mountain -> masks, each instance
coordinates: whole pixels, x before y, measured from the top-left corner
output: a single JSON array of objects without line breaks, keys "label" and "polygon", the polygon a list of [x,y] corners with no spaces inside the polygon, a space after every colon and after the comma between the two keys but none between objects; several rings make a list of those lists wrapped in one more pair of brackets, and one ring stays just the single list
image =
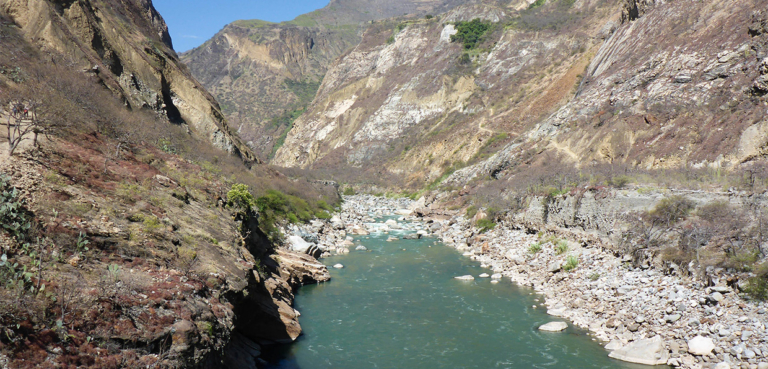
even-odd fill
[{"label": "mountain", "polygon": [[137,0],[111,1],[24,1],[0,1],[0,246],[0,368],[68,367],[91,368],[161,367],[172,368],[256,367],[261,344],[296,340],[302,330],[292,303],[297,285],[329,279],[326,268],[312,257],[285,249],[279,228],[295,218],[329,217],[326,211],[340,203],[336,183],[289,177],[257,161],[228,128],[214,100],[175,57],[164,23],[149,2]]},{"label": "mountain", "polygon": [[80,68],[96,75],[103,84],[120,95],[127,105],[135,109],[150,109],[166,117],[169,121],[187,126],[197,135],[214,143],[217,147],[240,156],[249,163],[256,160],[251,150],[245,146],[229,127],[215,99],[194,79],[185,65],[181,63],[172,48],[172,42],[165,23],[152,5],[151,0],[121,1],[106,0],[53,2],[44,0],[20,1],[2,0],[0,7],[37,47],[66,55]]},{"label": "mountain", "polygon": [[[692,167],[731,167],[762,156],[765,94],[765,37],[760,2],[713,3],[646,1],[577,1],[559,0],[528,3],[486,1],[463,5],[431,19],[379,22],[368,27],[359,45],[339,58],[330,68],[312,104],[296,122],[272,162],[277,165],[328,170],[351,182],[369,181],[395,187],[396,182],[418,189],[430,184],[435,185],[453,175],[446,184],[461,186],[476,178],[505,178],[545,162],[566,163],[575,168],[603,163],[650,169]],[[489,25],[474,46],[451,41],[460,27],[469,27],[476,17]]]},{"label": "mountain", "polygon": [[188,65],[192,73],[221,103],[224,114],[251,148],[265,159],[272,156],[284,139],[293,122],[306,108],[313,98],[329,66],[342,54],[360,41],[362,31],[368,22],[406,14],[417,16],[444,11],[464,2],[463,0],[439,0],[425,1],[403,0],[394,1],[372,0],[334,0],[324,8],[298,17],[292,21],[277,24],[256,20],[243,20],[227,25],[211,39],[199,47],[181,55],[181,60]]}]

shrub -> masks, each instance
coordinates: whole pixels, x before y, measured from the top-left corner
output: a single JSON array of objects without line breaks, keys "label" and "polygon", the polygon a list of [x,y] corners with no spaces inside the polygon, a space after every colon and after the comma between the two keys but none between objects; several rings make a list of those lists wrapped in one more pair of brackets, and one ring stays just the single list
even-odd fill
[{"label": "shrub", "polygon": [[8,176],[0,176],[0,228],[18,240],[23,240],[26,236],[31,227],[31,218],[24,206],[24,200],[20,198],[19,191],[10,185]]},{"label": "shrub", "polygon": [[567,257],[565,265],[563,266],[563,270],[569,272],[577,268],[579,261],[578,263],[578,258],[575,256],[571,255]]},{"label": "shrub", "polygon": [[535,254],[541,251],[542,249],[541,244],[537,242],[538,243],[534,243],[529,246],[528,250],[531,254]]},{"label": "shrub", "polygon": [[589,279],[592,281],[595,281],[599,279],[600,278],[600,274],[596,272],[593,273],[589,275]]},{"label": "shrub", "polygon": [[536,1],[530,4],[528,8],[529,9],[534,9],[539,7],[546,3],[546,0],[536,0]]},{"label": "shrub", "polygon": [[230,206],[235,206],[247,212],[251,210],[255,205],[256,207],[256,202],[253,196],[250,192],[247,185],[238,183],[233,185],[231,189],[227,194],[227,199]]},{"label": "shrub", "polygon": [[628,176],[624,175],[621,175],[613,177],[609,180],[609,185],[613,186],[620,189],[625,187],[626,185],[632,181],[632,178]]},{"label": "shrub", "polygon": [[343,192],[343,195],[348,196],[356,195],[355,194],[355,192],[353,188],[351,187],[346,187]]},{"label": "shrub", "polygon": [[761,277],[753,277],[748,279],[745,287],[744,292],[751,298],[762,301],[768,299],[768,282],[765,278]]},{"label": "shrub", "polygon": [[691,200],[683,196],[677,195],[662,199],[649,213],[652,222],[668,226],[678,222],[688,216],[695,207],[695,203]]},{"label": "shrub", "polygon": [[478,210],[477,206],[471,205],[473,206],[468,207],[466,211],[466,217],[469,219],[473,218],[477,213],[479,209]]},{"label": "shrub", "polygon": [[482,42],[484,34],[491,28],[491,23],[482,21],[478,18],[476,18],[471,21],[457,22],[456,27],[457,33],[451,36],[451,42],[455,42],[457,41],[462,42],[465,49],[472,49],[477,46],[478,43]]},{"label": "shrub", "polygon": [[496,223],[491,220],[487,218],[483,218],[478,220],[476,224],[480,229],[480,233],[483,233],[493,229],[496,225]]},{"label": "shrub", "polygon": [[568,246],[567,241],[562,240],[556,243],[555,251],[556,255],[561,255],[567,252],[568,250]]}]

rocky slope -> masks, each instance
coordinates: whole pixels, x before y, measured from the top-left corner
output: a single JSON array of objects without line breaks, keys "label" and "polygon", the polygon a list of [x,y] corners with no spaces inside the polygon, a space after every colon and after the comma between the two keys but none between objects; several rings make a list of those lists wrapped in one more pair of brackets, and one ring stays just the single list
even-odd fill
[{"label": "rocky slope", "polygon": [[[336,167],[348,165],[394,173],[412,176],[411,182],[424,183],[436,179],[450,167],[460,166],[484,153],[496,150],[505,142],[517,139],[536,121],[561,105],[575,92],[581,73],[602,42],[598,36],[606,21],[617,15],[618,7],[602,1],[560,2],[529,10],[526,3],[486,1],[462,6],[434,18],[399,23],[377,24],[368,28],[360,45],[340,58],[329,71],[312,106],[296,123],[274,161],[278,165],[309,167]],[[450,39],[457,32],[456,22],[469,21],[477,17],[492,25],[481,43],[469,49]]]},{"label": "rocky slope", "polygon": [[[292,306],[294,289],[300,285],[329,279],[326,269],[312,257],[287,251],[274,230],[281,219],[256,212],[255,199],[267,192],[288,196],[307,213],[315,203],[335,204],[339,197],[334,183],[291,179],[265,166],[227,154],[204,137],[191,123],[188,128],[148,109],[128,109],[117,85],[109,85],[108,75],[82,68],[82,60],[62,53],[89,49],[68,50],[69,43],[56,44],[62,51],[48,47],[45,40],[29,40],[30,29],[0,12],[0,190],[0,368],[80,367],[87,368],[161,367],[256,367],[262,343],[291,341],[300,335],[299,314]],[[9,135],[19,126],[32,127],[14,153],[9,153]],[[245,184],[238,194],[252,198],[246,207],[230,201],[229,192],[235,184]],[[20,104],[31,109],[26,117],[15,107]],[[135,36],[133,27],[122,34]],[[142,19],[142,13],[124,13]],[[88,3],[71,4],[70,10]],[[62,30],[48,26],[45,32]]]},{"label": "rocky slope", "polygon": [[182,55],[181,59],[201,82],[220,102],[226,116],[246,142],[262,157],[270,157],[281,143],[293,120],[304,111],[313,98],[326,72],[335,59],[360,41],[360,35],[367,22],[406,14],[421,15],[441,12],[465,1],[459,0],[438,0],[428,1],[334,0],[324,8],[301,16],[292,21],[278,24],[255,20],[241,20],[228,25],[203,45]]},{"label": "rocky slope", "polygon": [[[273,161],[277,165],[336,169],[351,166],[362,168],[347,180],[374,181],[382,177],[400,175],[419,188],[469,164],[469,168],[458,172],[445,183],[459,187],[474,178],[506,178],[527,168],[525,163],[566,162],[577,168],[600,162],[649,168],[730,167],[762,157],[764,114],[766,105],[765,18],[762,1],[743,1],[724,3],[629,1],[619,4],[596,1],[551,1],[534,8],[514,2],[481,2],[456,8],[434,19],[369,26],[360,44],[333,64],[308,111],[299,118]],[[483,18],[497,25],[486,34],[486,42],[468,51],[449,39],[456,30],[455,21]]]},{"label": "rocky slope", "polygon": [[154,8],[150,0],[117,1],[105,0],[55,2],[47,0],[22,1],[16,0],[3,0],[0,4],[0,10],[11,18],[21,29],[27,39],[32,41],[36,47],[67,55],[76,66],[97,76],[103,84],[118,94],[133,109],[151,109],[174,123],[188,125],[195,134],[222,149],[240,156],[249,163],[257,160],[253,154],[230,129],[215,100],[192,76],[186,66],[181,63],[173,50],[166,24]]}]

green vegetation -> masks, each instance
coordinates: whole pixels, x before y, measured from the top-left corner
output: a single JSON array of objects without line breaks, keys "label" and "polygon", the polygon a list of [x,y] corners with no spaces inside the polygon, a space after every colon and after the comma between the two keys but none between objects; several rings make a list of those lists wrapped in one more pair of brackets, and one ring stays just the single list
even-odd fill
[{"label": "green vegetation", "polygon": [[246,28],[261,28],[265,26],[275,24],[272,22],[262,20],[255,19],[251,20],[238,20],[232,23],[235,26]]},{"label": "green vegetation", "polygon": [[751,298],[757,300],[763,301],[768,300],[768,280],[763,277],[753,277],[748,279],[744,291],[744,293]]},{"label": "green vegetation", "polygon": [[535,254],[541,251],[542,249],[542,248],[541,244],[537,242],[530,245],[528,249],[528,252],[532,254]]},{"label": "green vegetation", "polygon": [[530,4],[528,8],[528,10],[537,8],[545,4],[546,2],[546,0],[536,0],[536,1]]},{"label": "green vegetation", "polygon": [[601,277],[599,273],[595,272],[591,274],[590,274],[588,278],[592,281],[596,281],[597,280]]},{"label": "green vegetation", "polygon": [[10,185],[10,179],[4,175],[0,177],[0,228],[18,240],[22,240],[26,238],[27,233],[30,229],[32,224],[31,217],[27,212],[24,205],[24,200],[20,198],[19,191]]},{"label": "green vegetation", "polygon": [[476,18],[471,21],[455,22],[457,33],[451,36],[451,42],[462,42],[465,49],[472,49],[482,42],[487,31],[491,29],[491,23],[483,21],[478,18]]},{"label": "green vegetation", "polygon": [[562,240],[556,243],[555,250],[556,255],[561,255],[567,252],[568,250],[568,246],[567,241],[563,240]]},{"label": "green vegetation", "polygon": [[320,85],[320,81],[297,81],[286,79],[284,82],[285,88],[290,91],[296,96],[298,101],[293,104],[280,115],[272,118],[269,125],[274,129],[281,130],[280,134],[276,140],[268,157],[273,158],[279,148],[283,145],[288,134],[292,128],[295,121],[306,111],[307,107],[314,97],[318,90]]},{"label": "green vegetation", "polygon": [[473,205],[469,207],[468,207],[466,211],[466,218],[470,219],[474,217],[477,213],[479,210],[477,206]]},{"label": "green vegetation", "polygon": [[246,219],[251,216],[254,210],[258,210],[259,216],[259,226],[270,239],[275,240],[280,236],[277,228],[277,224],[286,222],[291,223],[305,223],[315,218],[328,219],[332,216],[328,213],[334,209],[323,199],[311,204],[299,197],[283,193],[273,189],[268,189],[263,196],[255,198],[245,184],[234,184],[227,194],[228,205],[240,209],[237,216],[242,219]]},{"label": "green vegetation", "polygon": [[577,257],[572,255],[569,255],[566,260],[566,262],[564,266],[563,265],[563,270],[569,272],[577,268],[579,262]]},{"label": "green vegetation", "polygon": [[496,224],[495,222],[494,222],[490,219],[486,218],[482,218],[477,221],[476,224],[480,229],[480,233],[484,233],[495,228]]},{"label": "green vegetation", "polygon": [[351,187],[346,187],[343,192],[343,195],[348,196],[356,195],[355,194],[355,192],[353,188]]},{"label": "green vegetation", "polygon": [[315,12],[300,15],[291,21],[286,22],[284,23],[302,27],[314,27],[318,25],[317,20],[312,16]]}]

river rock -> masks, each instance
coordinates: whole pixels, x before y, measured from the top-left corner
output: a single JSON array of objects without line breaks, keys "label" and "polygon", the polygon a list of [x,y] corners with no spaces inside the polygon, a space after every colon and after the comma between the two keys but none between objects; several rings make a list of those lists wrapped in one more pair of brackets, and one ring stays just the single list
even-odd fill
[{"label": "river rock", "polygon": [[699,336],[697,336],[687,342],[688,346],[688,352],[694,355],[706,355],[710,354],[715,347],[713,340],[710,338]]},{"label": "river rock", "polygon": [[350,232],[351,234],[360,235],[369,235],[370,233],[365,229],[361,227],[357,226],[354,226]]},{"label": "river rock", "polygon": [[398,240],[398,238],[393,236],[389,236],[386,241],[388,242],[392,242]]},{"label": "river rock", "polygon": [[287,238],[287,242],[291,250],[296,252],[303,253],[307,253],[307,251],[312,245],[299,236],[290,236]]},{"label": "river rock", "polygon": [[538,329],[542,331],[554,332],[558,332],[564,330],[568,327],[568,324],[564,322],[550,322],[540,326]]},{"label": "river rock", "polygon": [[390,220],[385,221],[385,224],[390,227],[394,227],[398,226],[398,222],[397,221],[393,219],[388,219]]},{"label": "river rock", "polygon": [[367,248],[365,246],[361,245],[360,245],[356,247],[355,250],[362,251],[367,251]]},{"label": "river rock", "polygon": [[669,358],[669,354],[664,347],[661,337],[657,335],[653,338],[640,340],[632,342],[620,349],[615,350],[610,353],[609,357],[624,361],[641,364],[650,365],[659,365],[666,364]]},{"label": "river rock", "polygon": [[477,277],[484,278],[488,278],[491,276],[487,273],[483,273],[481,274]]},{"label": "river rock", "polygon": [[605,347],[606,350],[612,351],[620,349],[624,346],[623,345],[621,342],[622,341],[617,340],[613,339],[615,340],[611,340]]},{"label": "river rock", "polygon": [[395,211],[395,214],[399,215],[408,216],[412,214],[412,211],[407,209],[399,209]]},{"label": "river rock", "polygon": [[502,279],[502,274],[500,273],[496,273],[492,275],[491,274],[491,278],[494,280],[497,280]]},{"label": "river rock", "polygon": [[731,365],[726,362],[721,362],[714,366],[714,369],[731,369]]},{"label": "river rock", "polygon": [[460,276],[454,277],[455,279],[468,281],[470,280],[474,280],[475,278],[471,275],[463,275],[465,276]]},{"label": "river rock", "polygon": [[402,237],[404,239],[417,239],[421,238],[421,235],[416,233],[410,233],[412,234],[407,234]]},{"label": "river rock", "polygon": [[335,264],[334,266],[333,264],[333,268],[337,269],[341,269],[345,267],[341,264]]}]

